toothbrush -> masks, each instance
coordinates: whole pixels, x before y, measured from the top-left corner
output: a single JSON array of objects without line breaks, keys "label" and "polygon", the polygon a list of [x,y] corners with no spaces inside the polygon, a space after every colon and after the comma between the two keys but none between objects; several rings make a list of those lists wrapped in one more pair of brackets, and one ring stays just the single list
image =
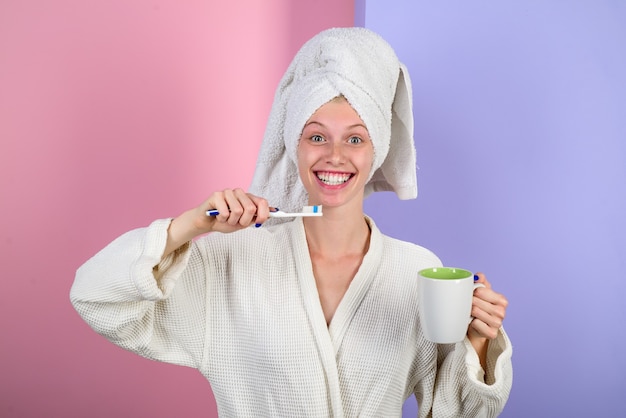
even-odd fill
[{"label": "toothbrush", "polygon": [[[273,211],[268,212],[270,217],[284,218],[289,217],[301,217],[322,216],[322,205],[317,205],[315,206],[304,206],[301,212],[284,212],[275,207]],[[215,216],[220,213],[215,209],[211,209],[206,211],[206,216]]]}]

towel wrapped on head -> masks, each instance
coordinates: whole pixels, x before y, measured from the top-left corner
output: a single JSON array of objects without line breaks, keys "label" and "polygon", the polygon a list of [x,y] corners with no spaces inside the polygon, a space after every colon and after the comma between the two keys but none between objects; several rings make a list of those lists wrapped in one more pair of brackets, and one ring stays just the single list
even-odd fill
[{"label": "towel wrapped on head", "polygon": [[270,205],[291,211],[298,211],[309,202],[307,193],[298,175],[297,160],[297,147],[304,125],[317,109],[338,96],[344,96],[366,125],[374,148],[374,161],[365,190],[365,195],[375,191],[394,191],[400,199],[411,199],[417,196],[415,149],[413,139],[412,95],[410,80],[406,67],[400,62],[391,46],[379,35],[365,28],[352,27],[330,29],[323,31],[305,43],[296,55],[280,82],[276,93],[258,158],[250,192],[267,199]]}]

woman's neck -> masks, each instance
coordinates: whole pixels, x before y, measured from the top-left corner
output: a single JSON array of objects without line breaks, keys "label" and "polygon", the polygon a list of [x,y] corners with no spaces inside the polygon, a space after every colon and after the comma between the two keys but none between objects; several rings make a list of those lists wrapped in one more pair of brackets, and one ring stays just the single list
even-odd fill
[{"label": "woman's neck", "polygon": [[345,208],[332,208],[328,209],[323,209],[323,216],[307,218],[303,219],[309,250],[312,254],[328,258],[338,258],[350,254],[354,255],[359,254],[364,255],[367,251],[369,247],[370,229],[362,210],[356,211],[349,211]]}]

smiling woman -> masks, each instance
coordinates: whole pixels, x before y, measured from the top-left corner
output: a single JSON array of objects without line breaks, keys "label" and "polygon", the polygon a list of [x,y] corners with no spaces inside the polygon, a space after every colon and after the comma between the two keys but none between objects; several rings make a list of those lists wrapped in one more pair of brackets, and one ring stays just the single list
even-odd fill
[{"label": "smiling woman", "polygon": [[362,211],[364,188],[371,175],[374,151],[367,129],[359,116],[346,99],[340,96],[321,106],[306,123],[298,145],[297,158],[300,178],[309,196],[309,205],[323,205],[330,217],[335,207],[347,205],[350,201],[353,208]]},{"label": "smiling woman", "polygon": [[[377,417],[398,416],[407,397],[414,393],[424,416],[495,416],[503,409],[511,387],[511,345],[501,325],[507,301],[481,276],[485,288],[475,294],[473,319],[462,342],[442,345],[425,340],[419,320],[416,271],[442,264],[432,252],[420,246],[385,236],[363,211],[363,197],[372,190],[393,190],[402,198],[416,197],[416,183],[409,76],[390,46],[379,35],[362,28],[340,28],[321,32],[300,49],[280,84],[255,173],[255,192],[229,189],[212,193],[204,202],[173,219],[155,220],[150,226],[128,232],[111,243],[78,270],[70,297],[78,313],[97,331],[116,344],[148,358],[198,368],[211,383],[221,416]],[[268,222],[270,207],[289,208],[306,203],[324,206],[323,216],[301,218],[261,228],[248,228]],[[374,70],[360,71],[374,56],[379,64]],[[271,176],[270,189],[260,180]],[[215,216],[206,216],[208,209],[217,209]]]}]

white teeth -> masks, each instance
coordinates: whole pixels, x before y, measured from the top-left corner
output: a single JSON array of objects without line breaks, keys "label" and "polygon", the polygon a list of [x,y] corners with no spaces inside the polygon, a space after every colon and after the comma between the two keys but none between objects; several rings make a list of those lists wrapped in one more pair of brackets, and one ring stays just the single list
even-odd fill
[{"label": "white teeth", "polygon": [[333,186],[342,184],[349,180],[352,174],[346,173],[323,173],[319,172],[321,173],[317,173],[317,177],[325,184]]}]

